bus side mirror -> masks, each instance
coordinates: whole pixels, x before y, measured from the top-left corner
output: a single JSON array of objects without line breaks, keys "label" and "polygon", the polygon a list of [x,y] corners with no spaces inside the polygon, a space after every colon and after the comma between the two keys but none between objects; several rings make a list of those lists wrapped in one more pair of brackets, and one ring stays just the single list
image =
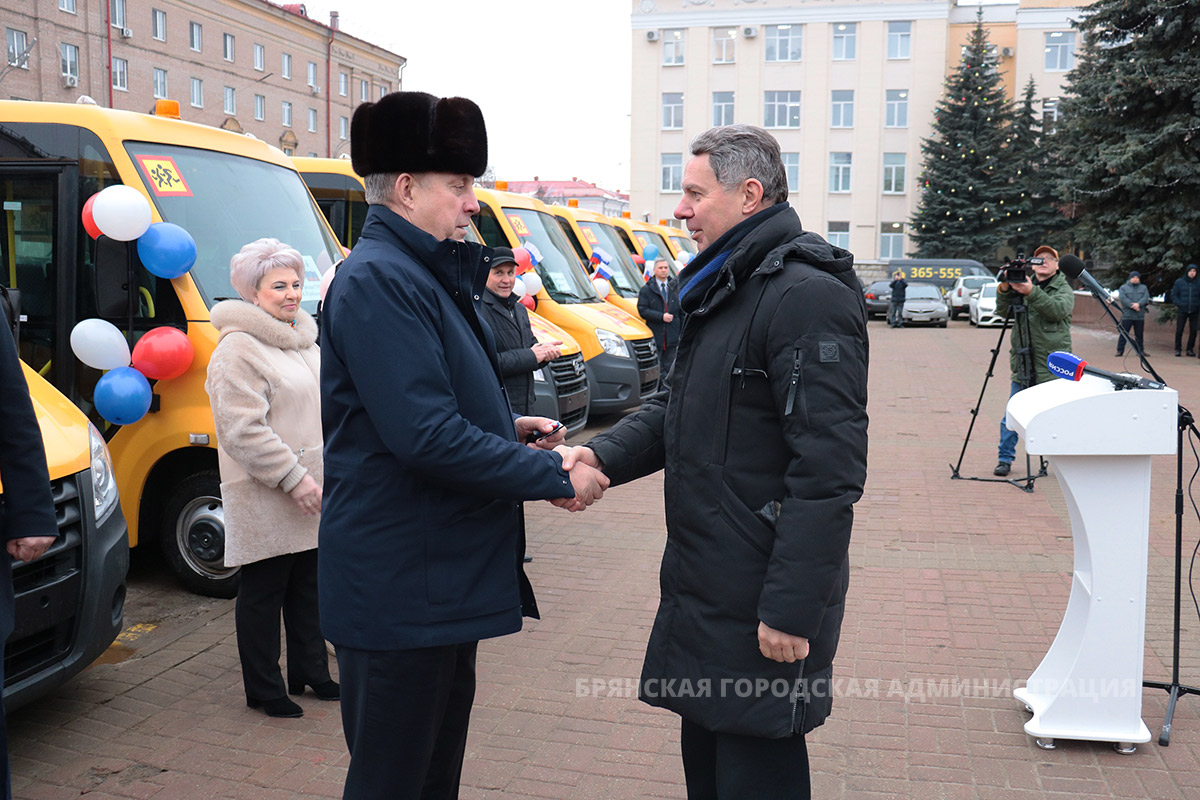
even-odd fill
[{"label": "bus side mirror", "polygon": [[122,318],[128,314],[131,292],[134,288],[130,286],[130,258],[136,268],[138,261],[135,242],[118,241],[102,235],[97,239],[95,263],[95,287],[97,314],[103,318]]}]

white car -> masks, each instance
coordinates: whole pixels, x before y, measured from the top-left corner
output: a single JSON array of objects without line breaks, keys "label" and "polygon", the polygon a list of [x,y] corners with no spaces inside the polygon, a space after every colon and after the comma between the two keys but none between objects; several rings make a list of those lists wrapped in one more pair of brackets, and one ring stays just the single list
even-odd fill
[{"label": "white car", "polygon": [[982,326],[994,326],[1003,325],[1004,318],[996,314],[996,290],[999,283],[993,281],[982,286],[970,297],[968,309],[969,321],[971,325]]},{"label": "white car", "polygon": [[968,312],[970,296],[984,285],[990,282],[994,282],[994,278],[987,276],[972,275],[959,277],[946,295],[946,301],[950,311],[951,319],[957,319],[960,315]]}]

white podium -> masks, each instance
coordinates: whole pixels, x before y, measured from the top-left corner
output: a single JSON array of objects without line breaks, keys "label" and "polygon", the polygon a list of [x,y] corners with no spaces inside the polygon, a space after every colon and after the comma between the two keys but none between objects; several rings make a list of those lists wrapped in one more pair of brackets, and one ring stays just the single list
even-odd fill
[{"label": "white podium", "polygon": [[1150,741],[1151,733],[1141,718],[1151,466],[1150,455],[1175,454],[1178,395],[1174,389],[1116,391],[1109,381],[1086,374],[1079,382],[1059,380],[1034,386],[1011,397],[1007,407],[1008,426],[1023,436],[1026,452],[1050,458],[1068,506],[1074,545],[1073,582],[1063,620],[1051,647],[1024,687],[1013,693],[1034,714],[1024,727],[1043,749],[1052,749],[1056,738],[1114,742],[1119,752],[1133,752],[1135,743]]}]

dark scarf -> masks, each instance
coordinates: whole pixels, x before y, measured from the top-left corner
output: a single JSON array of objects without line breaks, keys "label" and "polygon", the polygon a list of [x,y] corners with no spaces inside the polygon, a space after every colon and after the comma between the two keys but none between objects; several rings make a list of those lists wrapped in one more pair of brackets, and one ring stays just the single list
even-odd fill
[{"label": "dark scarf", "polygon": [[733,227],[697,255],[679,275],[680,288],[679,293],[680,302],[685,311],[693,311],[700,305],[708,290],[715,283],[716,277],[721,267],[735,248],[750,232],[775,215],[790,207],[789,203],[785,201],[769,207],[757,213]]}]

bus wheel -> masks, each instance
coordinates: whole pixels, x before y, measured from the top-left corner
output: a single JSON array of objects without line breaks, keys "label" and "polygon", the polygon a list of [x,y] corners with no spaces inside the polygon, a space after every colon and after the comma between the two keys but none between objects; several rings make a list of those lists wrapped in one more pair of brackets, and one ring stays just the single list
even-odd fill
[{"label": "bus wheel", "polygon": [[219,475],[216,470],[206,470],[187,477],[176,486],[166,505],[160,543],[167,562],[185,588],[203,596],[229,598],[236,597],[239,580],[239,567],[228,568],[224,566],[225,529]]}]

